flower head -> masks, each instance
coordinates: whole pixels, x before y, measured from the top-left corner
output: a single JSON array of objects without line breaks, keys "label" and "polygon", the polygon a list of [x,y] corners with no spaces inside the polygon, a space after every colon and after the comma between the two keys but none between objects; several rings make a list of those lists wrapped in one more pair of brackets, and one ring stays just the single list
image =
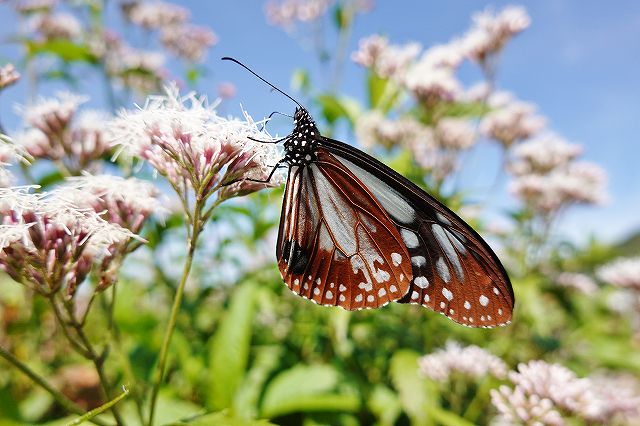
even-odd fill
[{"label": "flower head", "polygon": [[265,12],[269,23],[287,29],[291,28],[296,22],[301,22],[306,23],[314,21],[318,19],[324,15],[335,0],[284,0],[279,3],[273,0],[266,3],[265,8]]},{"label": "flower head", "polygon": [[516,175],[537,174],[546,174],[560,167],[564,167],[581,154],[583,150],[581,145],[575,144],[571,144],[562,138],[552,133],[548,133],[538,137],[524,142],[514,147],[512,151],[513,159],[508,166],[511,173]]},{"label": "flower head", "polygon": [[204,59],[207,49],[217,43],[218,38],[209,28],[192,25],[168,26],[162,31],[160,39],[161,43],[171,52],[177,56],[192,62],[200,62]]},{"label": "flower head", "polygon": [[0,90],[1,90],[14,84],[20,79],[20,75],[16,69],[13,64],[9,63],[0,68]]},{"label": "flower head", "polygon": [[190,15],[189,10],[176,4],[160,1],[132,1],[123,3],[121,8],[124,15],[129,21],[146,29],[161,29],[171,26],[184,24],[189,19]]},{"label": "flower head", "polygon": [[624,258],[618,259],[599,268],[596,275],[604,282],[619,287],[633,289],[640,292],[640,257],[635,257],[633,258]]},{"label": "flower head", "polygon": [[579,378],[570,370],[560,364],[549,364],[543,361],[531,361],[526,364],[518,364],[518,370],[509,373],[509,379],[515,386],[511,388],[504,386],[491,392],[493,405],[499,410],[502,419],[512,423],[536,424],[563,425],[564,421],[560,413],[578,418],[588,422],[601,422],[613,419],[614,416],[631,414],[629,408],[637,413],[638,396],[632,392],[618,393],[619,398],[612,404],[613,394],[617,391],[614,382],[587,378]]},{"label": "flower head", "polygon": [[563,272],[556,277],[555,282],[559,285],[563,287],[575,289],[584,294],[591,295],[595,293],[597,289],[597,286],[593,279],[587,275],[579,273]]},{"label": "flower head", "polygon": [[546,120],[542,117],[536,114],[535,106],[531,104],[515,100],[511,94],[503,92],[498,92],[491,95],[487,101],[491,110],[482,120],[480,127],[481,131],[487,136],[499,142],[503,147],[508,148],[516,142],[533,136],[544,128]]},{"label": "flower head", "polygon": [[495,14],[488,9],[473,16],[473,25],[462,41],[465,50],[468,57],[480,63],[486,61],[489,56],[493,54],[498,53],[511,38],[528,27],[530,24],[530,18],[524,8],[519,6],[510,6]]},{"label": "flower head", "polygon": [[459,343],[450,341],[446,344],[445,348],[428,355],[422,357],[419,361],[420,372],[425,376],[435,381],[442,382],[449,380],[452,374],[457,373],[472,379],[480,379],[487,375],[491,375],[498,378],[502,378],[506,376],[507,372],[506,364],[499,358],[483,349],[474,345],[463,347]]},{"label": "flower head", "polygon": [[[225,185],[247,178],[253,179],[264,174],[264,169],[275,165],[276,150],[272,145],[255,143],[250,138],[263,140],[269,136],[259,131],[257,125],[247,115],[244,120],[222,118],[201,98],[192,93],[182,98],[176,88],[168,88],[165,96],[151,97],[140,111],[122,111],[112,125],[113,139],[126,154],[144,159],[161,174],[167,178],[177,192],[183,195],[188,186],[204,199]],[[272,186],[277,182],[261,184],[261,187]]]},{"label": "flower head", "polygon": [[386,37],[378,35],[371,35],[371,36],[361,39],[359,43],[359,49],[351,55],[352,60],[360,65],[370,69],[376,74],[384,78],[399,78],[420,52],[421,46],[417,43],[409,43],[405,45],[391,45]]},{"label": "flower head", "polygon": [[81,24],[75,16],[69,13],[63,12],[58,13],[38,15],[34,16],[30,22],[31,30],[39,33],[45,40],[58,39],[75,39],[82,35],[82,28]]},{"label": "flower head", "polygon": [[66,178],[66,183],[54,190],[57,196],[68,200],[81,208],[91,209],[109,222],[117,224],[135,233],[139,232],[147,218],[153,215],[163,216],[167,211],[157,188],[150,183],[136,178],[125,178],[109,175],[100,175],[96,176],[85,174],[83,176]]},{"label": "flower head", "polygon": [[135,236],[131,232],[117,225],[106,222],[93,210],[79,208],[74,204],[56,194],[31,194],[29,186],[15,188],[0,188],[0,215],[2,219],[0,265],[13,279],[28,286],[43,294],[51,294],[65,287],[68,295],[73,295],[77,286],[81,283],[90,271],[93,264],[98,260],[113,255],[109,248]]},{"label": "flower head", "polygon": [[77,111],[79,106],[89,99],[86,97],[77,95],[66,92],[61,92],[54,98],[40,98],[35,104],[27,106],[18,106],[17,109],[22,116],[26,123],[40,130],[49,137],[57,137],[65,130]]}]

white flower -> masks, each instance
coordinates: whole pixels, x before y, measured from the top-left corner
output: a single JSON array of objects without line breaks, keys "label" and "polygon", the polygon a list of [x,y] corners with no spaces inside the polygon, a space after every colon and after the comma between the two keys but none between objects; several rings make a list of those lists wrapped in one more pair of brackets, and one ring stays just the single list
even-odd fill
[{"label": "white flower", "polygon": [[557,276],[555,280],[557,284],[564,287],[571,288],[575,289],[585,294],[590,295],[594,294],[597,290],[597,286],[593,279],[587,275],[578,273],[563,272]]},{"label": "white flower", "polygon": [[333,4],[335,0],[284,0],[279,3],[273,0],[266,3],[265,8],[267,19],[271,25],[279,26],[285,29],[290,29],[297,21],[305,23],[317,20],[325,14],[329,7]]},{"label": "white flower", "polygon": [[72,94],[68,92],[59,92],[55,98],[40,98],[37,102],[32,105],[20,105],[16,107],[17,110],[28,124],[40,130],[46,135],[60,135],[67,126],[75,114],[79,106],[88,100],[89,97]]},{"label": "white flower", "polygon": [[485,135],[498,141],[506,148],[520,140],[526,139],[534,135],[544,128],[546,121],[543,117],[537,115],[535,105],[515,100],[511,94],[506,92],[498,92],[491,95],[488,100],[491,110],[482,120],[480,129]]},{"label": "white flower", "polygon": [[444,348],[437,351],[431,354],[421,357],[419,361],[420,372],[425,376],[435,381],[442,382],[449,380],[450,376],[455,373],[459,373],[472,379],[479,379],[489,374],[498,378],[502,378],[506,376],[507,372],[507,365],[499,358],[478,346],[472,345],[464,347],[456,342],[449,341]]},{"label": "white flower", "polygon": [[419,54],[421,47],[419,43],[409,43],[405,45],[391,45],[386,37],[378,35],[372,35],[360,40],[358,51],[352,53],[351,57],[353,61],[367,68],[369,68],[378,75],[384,78],[399,78],[401,75]]},{"label": "white flower", "polygon": [[580,155],[583,150],[582,146],[575,144],[571,144],[559,136],[552,133],[548,133],[519,144],[513,148],[512,152],[513,158],[509,166],[510,172],[516,175],[535,174],[546,174],[559,167],[563,167]]},{"label": "white flower", "polygon": [[[269,135],[258,130],[258,126],[246,115],[244,120],[223,118],[217,115],[214,109],[206,103],[206,99],[191,93],[182,98],[175,87],[169,87],[165,96],[151,97],[140,111],[122,111],[111,126],[114,141],[126,154],[147,160],[151,166],[168,179],[179,194],[184,193],[185,183],[205,197],[209,196],[222,185],[230,183],[237,178],[229,178],[228,173],[233,173],[239,179],[243,178],[258,179],[264,175],[264,169],[273,167],[277,161],[277,152],[273,145],[254,142],[250,138],[261,140],[269,139]],[[235,167],[241,159],[243,167]],[[277,179],[269,184],[278,184]]]},{"label": "white flower", "polygon": [[164,28],[161,34],[160,40],[165,47],[175,55],[192,62],[199,62],[203,60],[207,49],[217,43],[218,38],[209,28],[191,25],[181,25],[179,26],[172,26]]},{"label": "white flower", "polygon": [[435,66],[427,56],[427,60],[423,59],[412,65],[404,75],[401,83],[419,100],[427,105],[432,105],[440,101],[450,102],[460,98],[463,92],[461,84],[454,74],[454,69],[447,66]]},{"label": "white flower", "polygon": [[188,9],[175,4],[161,1],[134,1],[129,3],[124,3],[122,7],[123,12],[127,19],[133,23],[148,29],[160,29],[175,25],[184,24],[189,18],[190,14]]},{"label": "white flower", "polygon": [[16,83],[20,79],[20,75],[15,68],[13,64],[9,63],[0,68],[0,90],[5,88]]},{"label": "white flower", "polygon": [[439,146],[446,149],[455,150],[463,150],[468,149],[473,146],[476,140],[475,130],[471,123],[465,119],[447,117],[438,121],[434,131],[435,139]]},{"label": "white flower", "polygon": [[432,139],[432,130],[411,117],[405,117],[395,120],[388,120],[378,111],[373,110],[364,114],[357,121],[355,130],[358,141],[364,147],[371,148],[377,145],[381,145],[389,148],[397,145],[402,146],[409,147],[416,143],[425,143],[425,141]]},{"label": "white flower", "polygon": [[33,17],[29,24],[30,30],[39,32],[47,39],[74,39],[80,37],[82,34],[82,27],[80,21],[72,14],[64,12],[59,12],[61,13],[37,15]]},{"label": "white flower", "polygon": [[115,223],[129,229],[133,232],[138,232],[146,219],[152,215],[162,216],[169,212],[165,206],[166,200],[162,199],[157,188],[150,183],[136,178],[125,178],[109,175],[100,175],[96,176],[85,174],[83,176],[67,178],[64,184],[54,191],[57,196],[68,200],[81,208],[89,208],[97,212],[105,219],[111,223]]},{"label": "white flower", "polygon": [[473,26],[461,41],[468,57],[478,62],[484,62],[488,56],[499,52],[512,37],[527,28],[530,24],[530,19],[525,9],[519,6],[508,6],[499,13],[495,14],[488,9],[473,16]]},{"label": "white flower", "polygon": [[597,275],[599,279],[606,283],[620,287],[634,289],[640,291],[640,257],[636,257],[632,258],[621,258],[616,260],[601,267],[597,271]]}]

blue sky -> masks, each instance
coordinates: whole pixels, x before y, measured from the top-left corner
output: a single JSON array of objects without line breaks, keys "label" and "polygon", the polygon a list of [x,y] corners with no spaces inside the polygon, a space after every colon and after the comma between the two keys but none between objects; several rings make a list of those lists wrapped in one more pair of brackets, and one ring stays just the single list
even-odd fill
[{"label": "blue sky", "polygon": [[[355,50],[359,38],[374,33],[386,34],[395,44],[418,40],[423,46],[444,42],[463,33],[469,27],[471,14],[488,6],[499,9],[509,4],[522,4],[532,17],[532,26],[512,42],[503,56],[497,79],[499,88],[513,92],[521,99],[535,103],[549,120],[552,129],[568,139],[585,147],[584,159],[598,163],[608,171],[610,202],[602,207],[575,208],[568,213],[558,229],[566,235],[581,240],[592,233],[611,242],[640,228],[640,77],[640,2],[629,0],[610,2],[591,0],[537,0],[533,2],[515,2],[468,0],[390,1],[378,0],[373,11],[360,17],[353,30],[349,51]],[[285,112],[292,110],[291,103],[273,93],[237,67],[218,61],[220,56],[229,55],[243,60],[273,82],[287,88],[293,71],[301,67],[311,70],[314,82],[321,86],[325,83],[312,50],[297,38],[292,37],[279,28],[268,25],[264,16],[262,1],[174,1],[191,9],[194,23],[210,26],[221,39],[211,51],[206,64],[209,71],[199,88],[215,97],[215,86],[222,81],[231,81],[238,87],[237,96],[227,108],[235,113],[233,102],[240,102],[256,118],[277,110]],[[466,183],[486,179],[489,183],[495,169],[495,157],[473,157],[464,176]],[[341,90],[346,95],[362,99],[364,71],[348,61]],[[0,116],[9,129],[18,125],[11,108],[14,103],[24,101],[25,91],[13,87],[0,97]],[[4,5],[0,10],[0,33],[5,41],[7,29],[12,25],[13,16]],[[16,57],[15,49],[3,42],[0,46],[0,62]],[[476,79],[471,69],[461,75],[468,83]],[[98,101],[102,95],[89,86],[89,91]],[[498,205],[506,204],[506,200],[498,200]]]}]

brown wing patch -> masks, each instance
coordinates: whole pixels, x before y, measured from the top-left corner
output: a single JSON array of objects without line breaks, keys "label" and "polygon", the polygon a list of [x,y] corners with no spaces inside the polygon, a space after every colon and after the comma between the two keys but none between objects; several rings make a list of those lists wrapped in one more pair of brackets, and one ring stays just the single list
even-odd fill
[{"label": "brown wing patch", "polygon": [[278,241],[278,264],[284,280],[293,292],[322,305],[339,306],[347,310],[375,308],[400,299],[407,293],[412,275],[412,270],[408,252],[396,227],[377,200],[358,178],[326,151],[318,150],[318,161],[305,167],[291,168],[286,189]]}]

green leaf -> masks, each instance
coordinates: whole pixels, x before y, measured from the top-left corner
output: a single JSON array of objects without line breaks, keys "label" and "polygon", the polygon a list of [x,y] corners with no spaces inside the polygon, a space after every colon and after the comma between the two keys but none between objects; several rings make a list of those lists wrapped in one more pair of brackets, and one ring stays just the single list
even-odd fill
[{"label": "green leaf", "polygon": [[36,184],[44,188],[55,184],[63,181],[64,177],[58,169],[57,169],[43,176],[37,180]]},{"label": "green leaf", "polygon": [[371,109],[376,109],[380,103],[386,88],[388,84],[388,80],[379,76],[373,72],[369,72],[367,78],[368,98]]},{"label": "green leaf", "polygon": [[84,62],[92,64],[98,63],[98,60],[87,45],[81,44],[77,44],[69,40],[63,39],[53,39],[43,42],[38,42],[30,40],[25,41],[25,43],[29,58],[41,54],[52,54],[58,57],[65,62]]},{"label": "green leaf", "polygon": [[306,70],[302,69],[296,69],[293,73],[291,83],[291,87],[295,90],[305,93],[309,91],[311,87],[311,82],[309,74]]},{"label": "green leaf", "polygon": [[233,412],[236,416],[247,419],[253,418],[257,417],[259,408],[259,400],[263,390],[263,387],[273,370],[278,366],[278,362],[282,353],[282,348],[275,346],[258,347],[256,355],[251,368],[247,374],[243,382],[236,393],[236,397],[233,402]]},{"label": "green leaf", "polygon": [[338,119],[343,118],[348,120],[351,126],[355,126],[355,121],[359,114],[360,108],[359,104],[354,100],[346,98],[337,98],[336,96],[329,94],[321,94],[316,97],[317,102],[319,103],[322,109],[322,114],[329,124],[335,123]]},{"label": "green leaf", "polygon": [[212,425],[221,426],[268,426],[273,424],[265,420],[252,420],[240,419],[229,416],[228,412],[223,411],[221,412],[217,412],[195,417],[190,420],[185,420],[169,424],[166,426],[208,426]]},{"label": "green leaf", "polygon": [[323,411],[332,411],[349,412],[357,410],[359,405],[359,399],[354,394],[339,394],[334,391],[338,383],[338,373],[334,368],[324,365],[316,365],[312,366],[300,365],[285,371],[276,376],[266,389],[262,405],[262,416],[269,418],[296,412]]},{"label": "green leaf", "polygon": [[387,387],[382,385],[377,385],[373,390],[368,401],[368,407],[377,418],[379,426],[390,426],[394,425],[402,410],[402,408],[397,394]]},{"label": "green leaf", "polygon": [[398,390],[402,407],[411,420],[413,425],[422,425],[429,424],[428,415],[429,397],[424,379],[419,376],[418,371],[418,354],[409,350],[400,350],[395,353],[391,359],[390,372],[391,377],[394,387]]},{"label": "green leaf", "polygon": [[454,413],[436,406],[433,406],[428,410],[427,415],[431,416],[438,424],[445,426],[474,426],[474,424],[468,421]]},{"label": "green leaf", "polygon": [[244,377],[248,361],[252,329],[251,325],[255,309],[255,290],[254,285],[248,283],[237,287],[233,295],[228,310],[220,322],[217,330],[212,339],[209,349],[209,377],[208,381],[211,388],[206,402],[209,408],[219,410],[230,407],[235,394]]}]

